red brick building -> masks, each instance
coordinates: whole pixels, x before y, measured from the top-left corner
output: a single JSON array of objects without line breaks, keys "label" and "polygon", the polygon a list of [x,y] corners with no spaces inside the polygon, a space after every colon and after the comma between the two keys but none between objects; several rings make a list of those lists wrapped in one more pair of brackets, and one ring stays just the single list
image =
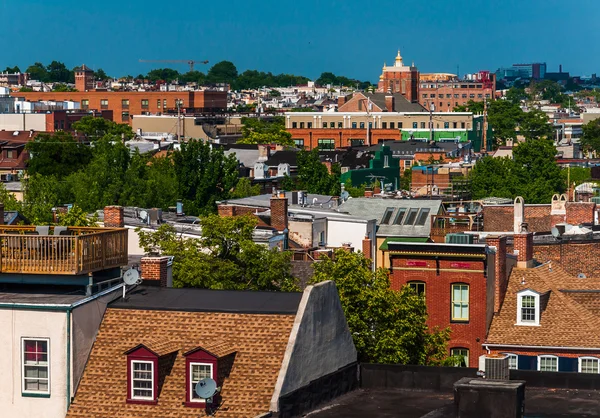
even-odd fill
[{"label": "red brick building", "polygon": [[409,102],[418,102],[419,76],[419,72],[414,63],[410,66],[405,66],[399,50],[393,66],[387,66],[384,64],[378,84],[378,92],[387,93],[399,93],[406,97]]},{"label": "red brick building", "polygon": [[131,124],[131,118],[137,115],[163,113],[176,110],[178,102],[182,111],[216,112],[225,110],[227,106],[227,92],[206,90],[204,91],[183,91],[167,92],[153,91],[149,92],[129,91],[120,92],[114,91],[89,91],[67,92],[16,92],[11,95],[22,98],[28,101],[71,101],[80,102],[82,110],[109,110],[113,112],[115,122]]},{"label": "red brick building", "polygon": [[485,245],[473,245],[451,246],[444,244],[405,242],[388,242],[390,262],[391,287],[397,291],[407,284],[424,296],[427,307],[429,327],[451,328],[451,339],[448,345],[451,354],[466,356],[465,366],[478,367],[478,357],[485,353],[481,343],[485,340],[490,323],[492,310],[494,306],[494,292],[487,289],[494,286],[495,268],[494,259],[487,254]]},{"label": "red brick building", "polygon": [[432,104],[436,112],[450,112],[457,106],[466,105],[468,101],[482,102],[484,99],[493,100],[495,96],[496,88],[495,74],[485,71],[480,71],[473,79],[461,80],[457,76],[446,74],[421,74],[419,85],[419,103],[429,110]]},{"label": "red brick building", "polygon": [[94,71],[92,70],[84,64],[80,67],[76,67],[74,71],[75,75],[75,87],[78,91],[82,92],[86,92],[94,89]]}]

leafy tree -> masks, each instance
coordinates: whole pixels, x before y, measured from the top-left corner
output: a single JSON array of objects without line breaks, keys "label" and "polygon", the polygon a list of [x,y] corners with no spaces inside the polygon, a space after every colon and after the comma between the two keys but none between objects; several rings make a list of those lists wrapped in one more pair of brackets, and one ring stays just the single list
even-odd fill
[{"label": "leafy tree", "polygon": [[171,225],[161,225],[156,232],[147,232],[139,230],[140,244],[146,252],[157,252],[161,254],[174,256],[173,271],[174,286],[179,287],[194,287],[214,289],[253,290],[297,290],[296,280],[290,275],[291,261],[291,253],[281,252],[276,249],[271,250],[252,241],[252,234],[258,220],[250,215],[239,217],[221,217],[217,215],[211,215],[200,219],[202,236],[197,239],[181,237]]},{"label": "leafy tree", "polygon": [[362,184],[358,186],[354,186],[351,179],[349,178],[344,184],[344,189],[348,192],[351,197],[355,198],[364,197],[364,195],[366,188],[366,184]]},{"label": "leafy tree", "polygon": [[238,181],[238,162],[234,155],[225,156],[221,148],[212,149],[211,145],[197,140],[192,140],[186,143],[181,144],[181,148],[173,153],[173,159],[177,184],[177,194],[186,207],[186,211],[193,215],[213,213],[216,209],[216,201],[227,199],[231,191]]},{"label": "leafy tree", "polygon": [[206,80],[206,75],[200,71],[194,70],[195,71],[190,71],[184,74],[180,75],[179,80],[180,82],[185,83],[198,83],[196,84],[201,85],[205,84]]},{"label": "leafy tree", "polygon": [[469,100],[466,105],[461,105],[454,107],[453,111],[456,112],[470,112],[474,114],[482,114],[484,110],[484,102],[480,101]]},{"label": "leafy tree", "polygon": [[244,177],[239,179],[236,186],[231,194],[231,198],[234,199],[248,197],[252,196],[256,196],[260,194],[260,184],[252,185],[249,178]]},{"label": "leafy tree", "polygon": [[157,82],[155,81],[162,80],[168,82],[178,79],[180,75],[178,71],[168,68],[161,68],[159,69],[155,69],[150,71],[145,78],[152,82]]},{"label": "leafy tree", "polygon": [[271,90],[270,89],[269,96],[272,97],[281,97],[281,93],[277,90],[273,90],[275,89]]},{"label": "leafy tree", "polygon": [[293,191],[298,189],[295,180],[286,173],[287,174],[284,174],[283,178],[279,183],[279,188],[280,188],[285,191]]},{"label": "leafy tree", "polygon": [[533,109],[528,112],[524,112],[523,116],[521,119],[519,131],[525,138],[526,140],[530,140],[552,138],[554,130],[550,124],[547,115],[539,109]]},{"label": "leafy tree", "polygon": [[425,301],[407,286],[400,291],[391,290],[387,271],[382,269],[372,272],[371,263],[362,253],[353,253],[342,250],[336,250],[334,259],[324,258],[314,265],[315,272],[312,283],[328,280],[334,281],[338,289],[341,302],[358,354],[359,361],[373,363],[432,365],[447,364],[447,344],[450,332],[448,329],[440,331],[436,330],[431,331],[426,324],[427,316]]},{"label": "leafy tree", "polygon": [[30,79],[37,80],[42,82],[46,82],[50,81],[50,77],[46,68],[41,62],[37,62],[30,66],[26,69],[26,73],[30,73],[29,74]]},{"label": "leafy tree", "polygon": [[316,148],[311,151],[306,151],[302,150],[297,154],[298,174],[296,181],[296,186],[311,193],[327,195],[339,196],[340,192],[340,169],[338,164],[332,165],[332,173],[330,174],[326,166],[321,163],[319,156],[319,150]]},{"label": "leafy tree", "polygon": [[509,140],[516,141],[516,128],[522,119],[523,115],[523,112],[519,106],[505,100],[496,100],[489,103],[488,112],[488,121],[494,133],[494,137],[496,141],[497,145],[503,145]]},{"label": "leafy tree", "polygon": [[488,197],[498,197],[513,198],[517,195],[516,174],[516,169],[513,160],[507,157],[501,158],[495,158],[487,156],[478,161],[469,175],[472,199],[480,199]]},{"label": "leafy tree", "polygon": [[74,204],[67,213],[57,215],[58,225],[65,226],[75,226],[86,227],[97,226],[98,218],[96,212],[92,217],[88,217],[87,213],[78,206]]},{"label": "leafy tree", "polygon": [[4,207],[4,210],[9,211],[17,211],[21,210],[21,204],[16,198],[14,194],[7,190],[4,184],[0,182],[0,203],[3,203]]},{"label": "leafy tree", "polygon": [[233,63],[229,61],[221,61],[221,62],[214,64],[210,69],[207,74],[207,80],[211,83],[228,83],[233,84],[236,80],[238,76],[238,72],[237,69]]},{"label": "leafy tree", "polygon": [[21,73],[21,71],[19,67],[18,66],[10,67],[7,66],[5,70],[2,72],[7,73],[15,74],[17,73]]},{"label": "leafy tree", "polygon": [[560,168],[556,162],[556,157],[557,151],[551,140],[542,139],[523,142],[513,149],[513,157],[517,175],[516,180],[518,187],[518,194],[524,197],[525,201],[529,203],[549,203],[554,193],[561,193],[565,190],[564,181]]},{"label": "leafy tree", "polygon": [[105,72],[103,69],[99,68],[98,70],[94,72],[94,77],[96,80],[103,81],[107,80],[110,78]]},{"label": "leafy tree", "polygon": [[506,100],[515,105],[520,105],[523,100],[528,100],[530,97],[526,92],[524,88],[521,88],[513,86],[507,92],[506,96]]},{"label": "leafy tree", "polygon": [[77,90],[62,83],[55,83],[53,87],[53,91],[58,92],[72,92],[77,91]]},{"label": "leafy tree", "polygon": [[320,86],[325,86],[329,84],[333,86],[355,87],[358,85],[358,89],[366,89],[371,86],[371,83],[367,81],[363,82],[355,79],[351,79],[347,77],[341,76],[337,76],[330,72],[323,72],[320,76],[314,83]]},{"label": "leafy tree", "polygon": [[34,91],[33,88],[28,87],[24,86],[19,89],[19,92],[32,92]]},{"label": "leafy tree", "polygon": [[85,167],[91,161],[91,149],[87,146],[76,141],[71,134],[63,132],[56,132],[53,134],[40,134],[32,141],[27,144],[26,149],[31,153],[31,158],[28,163],[28,174],[31,175],[39,174],[45,176],[56,176],[59,180]]},{"label": "leafy tree", "polygon": [[87,138],[96,139],[109,135],[116,140],[120,140],[124,134],[126,140],[132,139],[135,135],[131,127],[126,124],[120,124],[100,117],[86,116],[75,122],[74,122],[71,128],[81,134],[84,134]]},{"label": "leafy tree", "polygon": [[285,128],[285,122],[283,117],[278,116],[270,119],[263,119],[246,117],[242,118],[242,139],[238,141],[238,143],[247,144],[278,144],[286,146],[295,146],[290,133]]},{"label": "leafy tree", "polygon": [[74,72],[70,70],[66,67],[64,63],[56,61],[52,61],[46,68],[48,76],[48,81],[51,82],[70,83],[74,83],[75,79],[74,76]]},{"label": "leafy tree", "polygon": [[152,156],[150,153],[142,154],[136,151],[132,156],[127,169],[124,175],[124,186],[123,195],[121,199],[122,204],[129,206],[146,207],[154,207],[166,209],[170,206],[175,205],[177,198],[177,185],[174,166],[170,155],[166,157],[160,157]]},{"label": "leafy tree", "polygon": [[406,168],[402,174],[400,181],[400,186],[401,190],[410,190],[412,182],[412,168],[408,168],[407,170]]},{"label": "leafy tree", "polygon": [[595,154],[600,152],[600,119],[596,119],[590,121],[582,126],[583,132],[580,143],[582,148],[585,152]]},{"label": "leafy tree", "polygon": [[36,173],[29,176],[22,181],[23,185],[23,200],[22,211],[25,217],[34,225],[47,225],[53,223],[52,208],[58,205],[60,201],[60,184],[58,179],[53,175],[43,175]]},{"label": "leafy tree", "polygon": [[587,167],[572,167],[568,168],[563,168],[561,171],[567,187],[571,184],[579,185],[583,183],[591,180],[591,169]]}]

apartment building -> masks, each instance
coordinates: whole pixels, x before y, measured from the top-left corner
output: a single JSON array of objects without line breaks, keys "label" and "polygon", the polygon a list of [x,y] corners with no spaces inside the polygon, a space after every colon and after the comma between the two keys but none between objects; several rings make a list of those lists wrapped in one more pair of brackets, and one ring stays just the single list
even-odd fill
[{"label": "apartment building", "polygon": [[455,107],[465,105],[470,101],[482,102],[484,99],[491,100],[495,97],[496,90],[495,85],[495,74],[485,71],[481,71],[473,75],[468,75],[466,79],[460,79],[456,76],[451,74],[422,74],[420,78],[419,91],[419,103],[428,109],[432,109],[439,112],[451,112]]}]

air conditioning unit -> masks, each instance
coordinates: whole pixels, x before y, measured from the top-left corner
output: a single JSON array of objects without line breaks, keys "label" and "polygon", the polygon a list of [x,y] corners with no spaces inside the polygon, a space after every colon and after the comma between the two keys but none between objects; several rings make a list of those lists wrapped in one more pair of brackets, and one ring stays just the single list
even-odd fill
[{"label": "air conditioning unit", "polygon": [[591,202],[598,204],[600,204],[600,197],[596,196],[595,196],[591,198]]},{"label": "air conditioning unit", "polygon": [[457,244],[473,244],[473,235],[464,234],[460,233],[451,233],[446,235],[445,240],[446,243]]},{"label": "air conditioning unit", "polygon": [[508,356],[502,355],[485,355],[485,376],[487,379],[502,380],[509,380],[509,360]]}]

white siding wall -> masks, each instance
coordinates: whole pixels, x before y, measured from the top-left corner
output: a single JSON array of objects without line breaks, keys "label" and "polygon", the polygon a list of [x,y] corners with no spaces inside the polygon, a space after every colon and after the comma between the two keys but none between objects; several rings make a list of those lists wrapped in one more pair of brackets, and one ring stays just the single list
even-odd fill
[{"label": "white siding wall", "polygon": [[41,113],[39,114],[0,114],[0,129],[3,129],[7,131],[28,131],[32,129],[36,131],[46,131],[46,113]]},{"label": "white siding wall", "polygon": [[[0,365],[0,417],[7,418],[42,417],[47,418],[63,418],[66,413],[66,313],[22,310],[0,309]],[[21,364],[21,341],[22,337],[41,338],[46,338],[50,340],[49,346],[50,362],[50,398],[23,397],[21,393],[21,381],[22,377]]]},{"label": "white siding wall", "polygon": [[343,243],[350,242],[351,246],[355,248],[355,251],[362,250],[362,241],[368,233],[368,225],[365,221],[360,222],[355,220],[348,220],[328,219],[327,232],[328,235],[327,240],[327,247],[341,247]]}]

